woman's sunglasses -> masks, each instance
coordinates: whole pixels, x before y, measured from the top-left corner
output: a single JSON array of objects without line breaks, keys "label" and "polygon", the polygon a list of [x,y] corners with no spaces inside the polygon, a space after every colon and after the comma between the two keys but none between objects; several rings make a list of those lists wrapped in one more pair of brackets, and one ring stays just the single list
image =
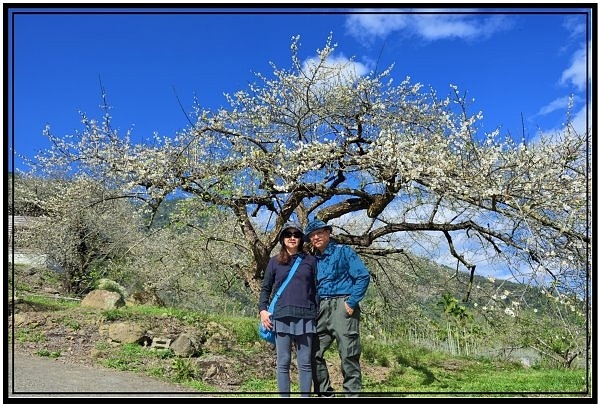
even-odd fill
[{"label": "woman's sunglasses", "polygon": [[283,233],[283,237],[285,238],[289,238],[293,237],[297,239],[301,239],[303,236],[304,235],[300,232],[289,232],[287,231]]}]

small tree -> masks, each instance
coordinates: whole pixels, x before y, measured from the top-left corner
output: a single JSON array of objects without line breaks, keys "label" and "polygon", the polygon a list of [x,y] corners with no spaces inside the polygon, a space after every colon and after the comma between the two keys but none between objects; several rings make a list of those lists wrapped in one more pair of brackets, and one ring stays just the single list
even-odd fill
[{"label": "small tree", "polygon": [[251,264],[252,253],[240,236],[239,228],[233,215],[227,211],[192,198],[177,200],[168,214],[165,225],[161,227],[152,227],[148,232],[146,238],[131,246],[128,265],[130,283],[134,289],[141,289],[142,282],[150,283],[167,305],[223,313],[226,306],[240,314],[256,314],[256,304],[251,290],[244,284],[243,271]]},{"label": "small tree", "polygon": [[469,354],[468,343],[469,343],[468,324],[473,318],[473,317],[464,305],[460,304],[459,300],[453,297],[451,293],[445,292],[438,304],[442,307],[444,318],[446,322],[446,339],[452,354]]},{"label": "small tree", "polygon": [[590,337],[586,329],[585,304],[580,298],[546,292],[547,300],[542,309],[535,308],[524,311],[518,315],[519,321],[517,330],[522,344],[537,351],[545,359],[565,368],[570,368],[576,360],[582,360],[588,357],[589,344]]},{"label": "small tree", "polygon": [[85,177],[70,180],[27,177],[19,177],[15,184],[14,194],[17,207],[32,204],[26,202],[35,202],[35,206],[42,215],[30,218],[30,227],[22,233],[16,233],[15,238],[19,244],[46,255],[51,263],[60,266],[64,292],[78,294],[86,292],[94,287],[95,282],[120,266],[120,262],[132,241],[139,237],[139,222],[132,207],[125,200],[111,198],[106,188],[100,183]]}]

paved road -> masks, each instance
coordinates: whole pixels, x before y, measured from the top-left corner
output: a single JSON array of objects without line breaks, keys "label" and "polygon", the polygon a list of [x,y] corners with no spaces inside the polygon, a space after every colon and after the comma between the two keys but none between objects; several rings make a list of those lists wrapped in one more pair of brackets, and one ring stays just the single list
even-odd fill
[{"label": "paved road", "polygon": [[158,379],[129,372],[119,371],[112,369],[64,363],[58,359],[48,359],[37,356],[20,353],[13,353],[9,349],[8,370],[8,379],[9,387],[5,388],[4,399],[31,397],[37,398],[44,397],[137,397],[199,397],[208,395],[193,392],[191,388],[165,382]]}]

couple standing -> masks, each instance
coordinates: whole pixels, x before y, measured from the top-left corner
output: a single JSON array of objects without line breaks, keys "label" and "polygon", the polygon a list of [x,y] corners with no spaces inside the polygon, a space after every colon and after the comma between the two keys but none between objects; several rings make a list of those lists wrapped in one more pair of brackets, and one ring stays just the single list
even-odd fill
[{"label": "couple standing", "polygon": [[[259,302],[260,319],[264,326],[276,332],[277,367],[276,371],[278,390],[282,396],[290,396],[290,372],[292,342],[296,346],[300,392],[305,396],[310,396],[313,381],[314,391],[318,396],[334,396],[324,354],[335,340],[337,344],[343,375],[343,388],[347,395],[356,395],[361,391],[362,377],[359,360],[361,351],[359,332],[360,302],[364,297],[371,278],[366,267],[355,251],[348,246],[334,242],[331,238],[332,227],[320,220],[314,220],[308,224],[303,233],[300,224],[292,222],[286,223],[279,234],[281,249],[279,253],[271,258],[265,271]],[[273,317],[267,310],[272,292],[276,292],[287,276],[297,257],[302,259],[292,278],[275,305]],[[303,253],[304,241],[310,242],[314,255]]]}]

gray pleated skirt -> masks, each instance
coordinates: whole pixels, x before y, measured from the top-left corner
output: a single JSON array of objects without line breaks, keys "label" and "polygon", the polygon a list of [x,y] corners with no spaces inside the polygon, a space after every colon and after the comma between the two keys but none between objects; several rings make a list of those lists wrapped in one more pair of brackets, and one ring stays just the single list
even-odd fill
[{"label": "gray pleated skirt", "polygon": [[276,333],[285,333],[295,335],[303,335],[309,333],[316,333],[316,326],[314,320],[310,319],[293,318],[287,317],[283,319],[275,319],[274,328]]}]

